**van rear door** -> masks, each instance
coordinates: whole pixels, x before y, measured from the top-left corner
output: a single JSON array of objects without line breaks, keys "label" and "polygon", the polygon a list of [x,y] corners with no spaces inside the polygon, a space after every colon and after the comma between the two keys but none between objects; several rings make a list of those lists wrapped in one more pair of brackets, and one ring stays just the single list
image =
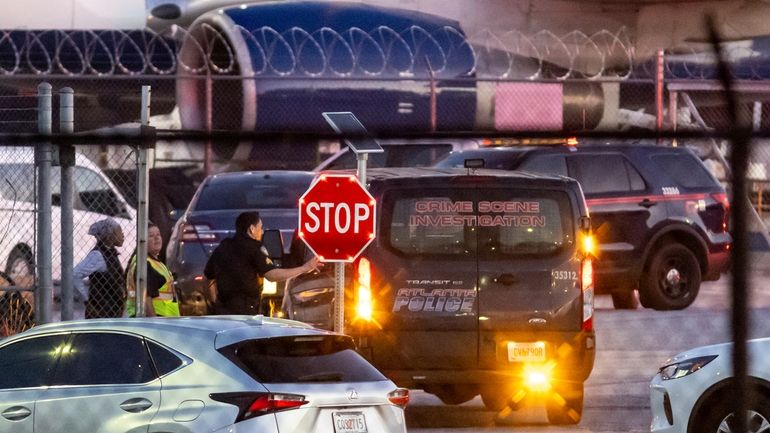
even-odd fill
[{"label": "van rear door", "polygon": [[383,369],[462,369],[475,368],[478,360],[477,281],[476,228],[466,222],[475,216],[474,198],[476,190],[469,188],[447,188],[443,182],[440,186],[422,185],[418,188],[390,188],[383,194],[380,232],[377,247],[368,249],[366,257],[370,262],[376,309],[385,313],[377,318],[382,329],[371,335],[374,364]]},{"label": "van rear door", "polygon": [[576,332],[582,328],[582,296],[579,279],[580,261],[576,254],[576,222],[578,218],[567,191],[558,189],[488,188],[479,193],[477,203],[479,227],[478,233],[479,283],[478,311],[479,327],[479,361],[482,368],[501,362],[544,361],[549,349],[543,341],[545,332]]}]

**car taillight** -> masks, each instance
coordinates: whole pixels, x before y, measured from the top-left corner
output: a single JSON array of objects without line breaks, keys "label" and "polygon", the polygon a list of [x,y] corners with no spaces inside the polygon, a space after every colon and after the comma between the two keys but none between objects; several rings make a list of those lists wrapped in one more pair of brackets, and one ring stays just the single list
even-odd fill
[{"label": "car taillight", "polygon": [[405,388],[398,388],[388,394],[388,400],[393,404],[405,408],[409,402],[410,399],[409,394],[409,390]]},{"label": "car taillight", "polygon": [[371,288],[372,274],[371,264],[369,260],[365,258],[361,258],[357,263],[356,272],[356,311],[357,317],[368,321],[372,320],[373,306],[372,292]]},{"label": "car taillight", "polygon": [[234,405],[240,409],[235,421],[235,423],[251,418],[263,415],[297,408],[309,403],[303,395],[272,393],[220,393],[209,395],[212,400],[218,401]]},{"label": "car taillight", "polygon": [[216,242],[216,234],[210,232],[211,229],[209,225],[205,224],[183,224],[182,227],[181,241],[186,242]]},{"label": "car taillight", "polygon": [[724,210],[722,222],[722,227],[723,231],[727,231],[729,221],[730,205],[728,197],[726,193],[715,193],[710,195],[714,200],[721,204]]},{"label": "car taillight", "polygon": [[589,258],[582,259],[581,270],[581,287],[583,303],[583,313],[582,330],[589,331],[593,330],[594,298],[594,284],[592,260]]}]

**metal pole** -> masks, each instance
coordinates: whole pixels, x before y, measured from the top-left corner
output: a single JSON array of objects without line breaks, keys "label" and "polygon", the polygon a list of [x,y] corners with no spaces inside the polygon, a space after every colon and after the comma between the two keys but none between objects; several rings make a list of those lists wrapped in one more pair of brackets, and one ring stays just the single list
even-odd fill
[{"label": "metal pole", "polygon": [[[36,146],[35,161],[38,171],[38,212],[37,229],[38,233],[37,256],[37,284],[35,300],[35,315],[37,324],[51,323],[53,301],[52,264],[52,197],[51,192],[52,148],[51,143],[42,143]],[[38,132],[43,135],[52,135],[52,86],[45,82],[38,85]]]},{"label": "metal pole", "polygon": [[[73,282],[74,250],[74,224],[73,220],[74,198],[73,173],[75,162],[75,151],[73,145],[60,145],[59,149],[60,155],[61,179],[60,191],[61,199],[61,285],[61,320],[65,321],[74,319],[74,312],[73,297],[74,293]],[[61,134],[72,134],[74,130],[74,92],[72,88],[67,87],[60,90],[60,121],[59,128]]]},{"label": "metal pole", "polygon": [[368,153],[359,153],[356,155],[357,159],[357,170],[358,178],[359,182],[363,188],[366,188],[367,167]]},{"label": "metal pole", "polygon": [[344,288],[345,280],[345,263],[339,262],[335,264],[335,268],[334,272],[335,276],[334,303],[334,332],[340,333],[344,333],[344,314],[345,310],[344,306],[345,294]]},{"label": "metal pole", "polygon": [[[656,119],[656,130],[661,131],[663,126],[664,114],[664,52],[663,50],[658,50],[656,57],[655,93]],[[658,145],[662,144],[659,138]]]},{"label": "metal pole", "polygon": [[[147,243],[148,221],[149,175],[147,160],[148,148],[144,143],[138,146],[137,171],[137,246],[135,279],[136,295],[136,317],[146,317],[145,304],[147,273]],[[143,126],[149,124],[151,90],[150,86],[142,86],[141,122]]]}]

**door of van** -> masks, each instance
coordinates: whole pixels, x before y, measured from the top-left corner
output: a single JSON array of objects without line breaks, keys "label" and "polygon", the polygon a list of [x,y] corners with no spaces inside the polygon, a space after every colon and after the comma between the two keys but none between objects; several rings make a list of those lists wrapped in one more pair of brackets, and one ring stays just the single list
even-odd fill
[{"label": "door of van", "polygon": [[384,312],[383,316],[376,318],[381,329],[371,334],[372,360],[382,370],[467,369],[476,367],[478,346],[476,230],[468,221],[474,214],[473,202],[475,193],[473,189],[457,187],[448,188],[443,182],[435,187],[424,185],[390,189],[384,192],[378,239],[375,248],[370,247],[365,258],[370,263],[376,309]]},{"label": "door of van", "polygon": [[576,256],[576,223],[578,216],[567,191],[562,189],[522,188],[514,186],[480,189],[475,201],[478,214],[479,293],[478,298],[479,340],[479,368],[494,368],[513,363],[546,361],[557,347],[548,347],[557,332],[575,333],[581,330],[583,312],[581,288],[579,282],[580,261]]}]

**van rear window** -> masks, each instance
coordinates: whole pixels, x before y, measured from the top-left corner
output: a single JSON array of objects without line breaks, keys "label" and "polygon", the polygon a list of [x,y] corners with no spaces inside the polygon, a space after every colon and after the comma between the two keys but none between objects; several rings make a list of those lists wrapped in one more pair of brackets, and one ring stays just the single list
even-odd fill
[{"label": "van rear window", "polygon": [[390,221],[388,241],[391,248],[401,253],[409,255],[478,255],[483,257],[513,255],[547,255],[555,253],[574,241],[569,202],[566,193],[553,191],[535,191],[505,189],[495,190],[482,191],[449,190],[414,193],[399,193],[386,202],[386,221]]},{"label": "van rear window", "polygon": [[256,380],[263,383],[301,383],[324,382],[365,382],[387,380],[382,374],[355,351],[354,343],[350,337],[330,335],[307,335],[247,340],[222,348],[220,352],[249,374]]}]

